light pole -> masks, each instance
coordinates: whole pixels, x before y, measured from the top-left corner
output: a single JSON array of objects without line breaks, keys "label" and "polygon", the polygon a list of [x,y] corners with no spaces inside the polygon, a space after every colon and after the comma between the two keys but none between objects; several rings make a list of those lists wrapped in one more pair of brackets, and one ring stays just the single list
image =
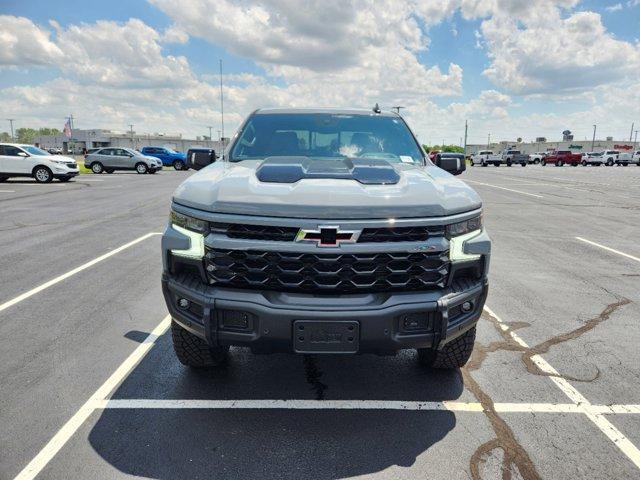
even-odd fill
[{"label": "light pole", "polygon": [[638,130],[635,130],[634,146],[634,150],[637,150],[637,142]]},{"label": "light pole", "polygon": [[207,127],[209,130],[209,140],[211,143],[212,139],[212,128],[214,127],[210,126],[207,126]]},{"label": "light pole", "polygon": [[129,124],[130,128],[130,136],[132,148],[136,149],[135,148],[135,146],[133,134],[134,134],[133,130],[134,124]]},{"label": "light pole", "polygon": [[468,126],[468,122],[469,121],[465,120],[465,125],[464,144],[464,153],[466,159],[467,151],[467,144]]},{"label": "light pole", "polygon": [[488,133],[488,136],[487,149],[490,149],[491,139],[491,133]]},{"label": "light pole", "polygon": [[14,137],[13,122],[16,119],[6,119],[8,120],[10,124],[11,136],[11,140],[14,141]]},{"label": "light pole", "polygon": [[592,143],[591,148],[592,153],[594,150],[595,138],[596,134],[596,130],[597,126],[595,125],[593,125],[594,130],[593,131]]}]

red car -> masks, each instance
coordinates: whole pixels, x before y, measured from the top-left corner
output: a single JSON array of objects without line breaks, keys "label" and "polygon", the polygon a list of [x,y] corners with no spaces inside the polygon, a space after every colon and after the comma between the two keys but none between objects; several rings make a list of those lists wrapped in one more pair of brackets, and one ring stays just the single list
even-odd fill
[{"label": "red car", "polygon": [[574,153],[570,151],[556,151],[549,154],[541,160],[540,164],[544,166],[547,164],[553,164],[558,167],[562,166],[566,164],[573,166],[577,166],[581,163],[582,155],[578,153]]}]

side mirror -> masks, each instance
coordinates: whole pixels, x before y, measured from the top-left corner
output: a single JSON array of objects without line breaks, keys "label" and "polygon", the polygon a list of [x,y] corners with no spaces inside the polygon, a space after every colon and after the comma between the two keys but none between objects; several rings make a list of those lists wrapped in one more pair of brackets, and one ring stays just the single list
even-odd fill
[{"label": "side mirror", "polygon": [[18,152],[17,156],[24,157],[29,157],[29,155],[25,152],[21,152],[23,151],[19,152]]},{"label": "side mirror", "polygon": [[436,166],[454,175],[459,175],[463,173],[466,169],[466,163],[463,155],[442,157],[439,155],[437,155],[435,161]]}]

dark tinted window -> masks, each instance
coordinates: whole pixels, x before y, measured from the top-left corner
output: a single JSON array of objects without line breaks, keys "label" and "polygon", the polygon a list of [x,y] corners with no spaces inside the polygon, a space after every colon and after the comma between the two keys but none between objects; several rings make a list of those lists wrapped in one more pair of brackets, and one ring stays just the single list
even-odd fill
[{"label": "dark tinted window", "polygon": [[403,120],[397,117],[361,114],[307,113],[275,114],[259,114],[252,116],[244,127],[231,152],[230,161],[282,156],[301,156],[326,159],[351,157],[356,158],[373,158],[384,159],[395,163],[406,162],[411,163],[423,161],[422,153],[415,140]]},{"label": "dark tinted window", "polygon": [[18,154],[22,152],[23,153],[24,153],[22,150],[16,147],[7,145],[7,146],[2,147],[4,148],[4,153],[2,153],[3,155],[8,156],[19,156]]}]

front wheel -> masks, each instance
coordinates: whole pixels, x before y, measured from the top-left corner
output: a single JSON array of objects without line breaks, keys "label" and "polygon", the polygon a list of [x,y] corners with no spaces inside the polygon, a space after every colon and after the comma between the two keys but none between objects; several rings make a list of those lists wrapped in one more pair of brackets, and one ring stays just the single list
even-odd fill
[{"label": "front wheel", "polygon": [[138,174],[145,174],[148,172],[148,168],[146,164],[141,162],[137,164],[136,165],[135,167]]},{"label": "front wheel", "polygon": [[546,160],[541,160],[540,163],[541,166],[546,166],[547,163]]},{"label": "front wheel", "polygon": [[184,365],[195,368],[203,368],[218,367],[224,364],[227,358],[229,347],[210,347],[206,341],[194,335],[172,320],[171,327],[172,340],[175,353],[179,361]]},{"label": "front wheel", "polygon": [[586,167],[587,166],[587,162],[584,160],[583,159],[581,163],[582,165],[582,166]]},{"label": "front wheel", "polygon": [[486,162],[483,161],[481,164],[482,167],[486,167],[488,166]]},{"label": "front wheel", "polygon": [[421,364],[428,367],[439,369],[455,369],[463,367],[467,362],[471,355],[473,350],[476,333],[476,328],[475,326],[459,337],[448,343],[441,350],[427,349],[418,349],[418,359]]},{"label": "front wheel", "polygon": [[613,166],[613,162],[614,163],[612,158],[609,158],[606,162],[606,166]]},{"label": "front wheel", "polygon": [[540,163],[540,159],[534,159],[533,163],[535,164],[539,164]]},{"label": "front wheel", "polygon": [[527,165],[527,163],[526,162],[522,162],[521,165],[522,167],[526,167]]},{"label": "front wheel", "polygon": [[91,169],[94,174],[99,174],[103,173],[104,169],[103,165],[99,162],[96,162],[91,165]]},{"label": "front wheel", "polygon": [[43,166],[39,166],[33,171],[33,175],[35,179],[38,183],[50,183],[53,179],[53,174],[49,168]]}]

